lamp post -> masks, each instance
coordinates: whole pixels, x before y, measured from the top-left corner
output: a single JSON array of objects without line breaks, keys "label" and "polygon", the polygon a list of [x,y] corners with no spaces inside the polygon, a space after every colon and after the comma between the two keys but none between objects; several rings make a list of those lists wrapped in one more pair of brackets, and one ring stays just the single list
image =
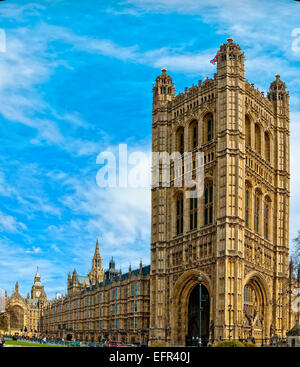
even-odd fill
[{"label": "lamp post", "polygon": [[201,272],[199,272],[199,278],[198,276],[199,284],[199,338],[198,343],[199,347],[202,347],[202,339],[201,341],[202,335],[202,283],[203,277]]}]

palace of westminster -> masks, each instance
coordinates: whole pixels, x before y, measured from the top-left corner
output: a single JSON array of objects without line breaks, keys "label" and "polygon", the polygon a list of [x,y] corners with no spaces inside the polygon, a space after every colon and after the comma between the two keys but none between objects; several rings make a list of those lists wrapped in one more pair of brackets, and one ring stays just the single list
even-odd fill
[{"label": "palace of westminster", "polygon": [[[266,96],[245,79],[244,56],[239,46],[229,38],[219,49],[217,55],[217,71],[212,78],[199,83],[176,95],[173,80],[163,68],[153,87],[152,152],[167,152],[192,153],[192,171],[193,178],[198,168],[195,157],[197,152],[202,152],[204,159],[203,196],[186,198],[191,187],[175,185],[176,173],[172,162],[169,187],[162,184],[152,187],[151,239],[151,265],[139,267],[124,274],[116,270],[113,258],[109,264],[109,269],[104,272],[97,241],[91,268],[87,276],[79,276],[75,270],[67,278],[67,294],[48,301],[37,270],[30,296],[25,299],[19,294],[17,283],[11,298],[6,295],[6,311],[10,333],[23,332],[49,337],[98,342],[107,339],[131,343],[178,346],[191,345],[200,334],[204,341],[246,338],[250,335],[259,340],[277,335],[284,338],[299,320],[299,313],[293,311],[294,289],[300,287],[300,269],[293,269],[293,264],[289,262],[289,199],[290,195],[289,96],[285,84],[277,74]],[[161,178],[162,163],[157,167]],[[199,297],[201,287],[201,313]],[[199,328],[201,314],[201,335]]]}]

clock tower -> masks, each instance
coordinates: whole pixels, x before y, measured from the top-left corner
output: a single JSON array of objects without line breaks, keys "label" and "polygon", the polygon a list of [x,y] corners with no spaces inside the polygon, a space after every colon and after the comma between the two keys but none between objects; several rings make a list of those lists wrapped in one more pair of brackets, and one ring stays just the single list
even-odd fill
[{"label": "clock tower", "polygon": [[41,282],[41,277],[40,277],[38,268],[37,266],[37,271],[35,276],[34,279],[34,283],[31,289],[31,298],[34,299],[41,300],[46,299],[46,295],[44,289],[44,287]]}]

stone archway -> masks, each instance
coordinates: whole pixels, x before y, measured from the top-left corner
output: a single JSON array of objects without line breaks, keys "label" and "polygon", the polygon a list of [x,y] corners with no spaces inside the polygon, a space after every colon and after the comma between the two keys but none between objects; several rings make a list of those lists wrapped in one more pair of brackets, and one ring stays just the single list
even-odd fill
[{"label": "stone archway", "polygon": [[[172,294],[172,302],[170,322],[171,324],[171,345],[185,346],[186,342],[186,337],[188,334],[189,306],[190,297],[192,293],[196,286],[199,286],[199,282],[198,278],[199,274],[199,270],[190,270],[185,272],[180,276],[175,285]],[[203,278],[202,283],[206,290],[209,296],[209,317],[212,321],[212,306],[213,302],[212,297],[212,291],[211,282],[208,276],[202,271],[201,271]]]},{"label": "stone archway", "polygon": [[256,339],[262,339],[266,336],[270,337],[270,322],[271,318],[270,303],[271,298],[266,280],[257,272],[250,272],[244,280],[243,285],[243,320],[242,320],[244,336],[246,338],[251,335]]},{"label": "stone archway", "polygon": [[[201,291],[200,289],[200,285],[196,285],[192,291],[189,298],[188,307],[188,329],[186,339],[186,346],[199,346],[199,339],[201,336],[201,342],[202,346],[206,346],[209,340],[209,319],[210,315],[209,300],[209,294],[206,287],[203,285],[201,285]],[[200,293],[201,295],[201,313],[200,310]],[[201,329],[200,326],[200,313],[201,315]]]}]

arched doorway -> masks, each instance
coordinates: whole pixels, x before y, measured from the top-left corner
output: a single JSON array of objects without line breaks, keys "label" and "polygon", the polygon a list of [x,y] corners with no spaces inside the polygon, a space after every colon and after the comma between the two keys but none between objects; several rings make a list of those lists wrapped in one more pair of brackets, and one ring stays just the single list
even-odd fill
[{"label": "arched doorway", "polygon": [[72,334],[67,334],[66,339],[68,340],[66,341],[71,341],[72,339]]},{"label": "arched doorway", "polygon": [[189,298],[188,309],[188,333],[186,337],[186,346],[198,346],[200,334],[200,314],[201,312],[201,338],[202,346],[206,346],[209,340],[209,319],[210,309],[209,294],[207,288],[203,285],[201,285],[201,306],[202,310],[200,311],[200,286],[196,285],[193,289],[191,293]]}]

